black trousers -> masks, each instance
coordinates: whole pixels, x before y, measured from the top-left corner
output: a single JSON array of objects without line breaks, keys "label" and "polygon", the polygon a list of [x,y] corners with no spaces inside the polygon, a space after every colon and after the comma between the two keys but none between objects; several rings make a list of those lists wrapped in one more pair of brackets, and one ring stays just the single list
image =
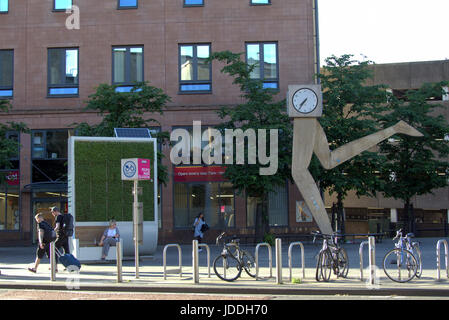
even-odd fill
[{"label": "black trousers", "polygon": [[[70,253],[69,243],[68,241],[68,237],[64,236],[59,236],[55,242],[55,248],[62,254],[61,248],[65,249],[64,250],[64,254],[66,254]],[[55,255],[56,263],[58,263],[58,256],[57,254]]]}]

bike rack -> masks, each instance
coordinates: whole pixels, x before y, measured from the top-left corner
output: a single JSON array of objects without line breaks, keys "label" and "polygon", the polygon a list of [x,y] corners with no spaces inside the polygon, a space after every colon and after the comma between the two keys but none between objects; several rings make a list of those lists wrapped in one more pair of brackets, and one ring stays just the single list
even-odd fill
[{"label": "bike rack", "polygon": [[448,244],[446,240],[442,239],[443,240],[438,240],[436,248],[437,264],[437,279],[439,282],[440,278],[441,259],[440,254],[440,248],[442,243],[444,244],[445,252],[445,260],[446,272],[448,279],[449,277],[449,268],[448,264],[449,260],[449,255]]},{"label": "bike rack", "polygon": [[[207,260],[208,274],[208,278],[212,277],[211,276],[210,267],[210,249],[208,245],[206,244],[199,243],[198,246],[199,247],[205,247],[207,251]],[[199,271],[199,266],[198,269]]]},{"label": "bike rack", "polygon": [[364,241],[360,244],[359,251],[360,261],[360,265],[361,281],[363,281],[363,246],[367,244],[368,244],[369,250],[369,269],[370,273],[369,278],[369,283],[372,285],[376,284],[375,283],[376,274],[375,265],[375,237],[373,236],[369,236],[368,241]]},{"label": "bike rack", "polygon": [[301,262],[303,277],[304,280],[305,276],[305,265],[304,248],[303,244],[300,242],[294,242],[289,245],[288,253],[289,269],[289,280],[291,283],[292,279],[292,250],[294,246],[298,246],[299,245],[301,249]]},{"label": "bike rack", "polygon": [[[256,280],[267,279],[269,279],[273,277],[272,274],[272,250],[271,245],[265,242],[265,243],[258,243],[255,249],[256,270]],[[270,276],[268,277],[259,277],[259,248],[263,246],[264,246],[268,248],[269,258],[269,264]]]},{"label": "bike rack", "polygon": [[[164,247],[163,252],[163,262],[164,276],[164,280],[166,280],[166,275],[168,274],[175,273],[179,273],[180,277],[182,277],[182,250],[179,244],[168,244]],[[167,270],[166,267],[166,252],[169,247],[176,247],[178,250],[179,268],[177,269]]]},{"label": "bike rack", "polygon": [[122,254],[121,245],[121,241],[118,241],[116,244],[116,256],[117,274],[117,282],[120,283],[122,282]]},{"label": "bike rack", "polygon": [[363,248],[364,246],[369,244],[369,242],[367,241],[362,241],[359,248],[360,266],[360,280],[363,281],[364,281],[363,276]]}]

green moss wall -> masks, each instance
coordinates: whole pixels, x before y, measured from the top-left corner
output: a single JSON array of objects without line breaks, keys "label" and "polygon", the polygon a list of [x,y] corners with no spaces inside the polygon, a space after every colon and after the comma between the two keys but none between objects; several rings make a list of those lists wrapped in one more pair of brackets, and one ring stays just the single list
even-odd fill
[{"label": "green moss wall", "polygon": [[[132,193],[133,181],[121,181],[121,159],[130,158],[145,158],[151,160],[151,176],[154,181],[154,147],[152,142],[138,143],[140,142],[75,141],[74,151],[75,171],[75,200],[76,220],[81,222],[94,221],[107,221],[112,218],[118,221],[132,221],[132,209],[133,197]],[[143,187],[143,194],[139,196],[139,202],[143,202],[144,216],[144,221],[154,221],[154,188],[153,181],[139,181],[139,187]]]}]

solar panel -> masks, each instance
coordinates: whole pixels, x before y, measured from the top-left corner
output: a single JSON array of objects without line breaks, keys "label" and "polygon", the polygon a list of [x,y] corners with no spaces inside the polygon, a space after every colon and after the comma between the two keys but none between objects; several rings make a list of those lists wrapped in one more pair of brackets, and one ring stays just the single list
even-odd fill
[{"label": "solar panel", "polygon": [[152,137],[149,129],[147,128],[114,128],[115,137],[122,138],[150,138]]}]

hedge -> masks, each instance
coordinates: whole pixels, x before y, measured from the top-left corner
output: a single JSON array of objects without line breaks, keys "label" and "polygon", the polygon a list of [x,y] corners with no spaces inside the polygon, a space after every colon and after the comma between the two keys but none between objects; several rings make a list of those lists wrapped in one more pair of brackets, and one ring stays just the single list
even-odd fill
[{"label": "hedge", "polygon": [[75,200],[76,220],[81,222],[94,221],[107,221],[112,218],[118,221],[132,221],[132,209],[133,197],[132,193],[133,181],[121,181],[121,159],[128,158],[145,158],[151,160],[151,181],[139,181],[139,187],[143,187],[143,193],[139,197],[138,201],[143,203],[144,221],[154,221],[154,148],[153,143],[147,142],[100,141],[75,141],[74,155],[75,167]]}]

